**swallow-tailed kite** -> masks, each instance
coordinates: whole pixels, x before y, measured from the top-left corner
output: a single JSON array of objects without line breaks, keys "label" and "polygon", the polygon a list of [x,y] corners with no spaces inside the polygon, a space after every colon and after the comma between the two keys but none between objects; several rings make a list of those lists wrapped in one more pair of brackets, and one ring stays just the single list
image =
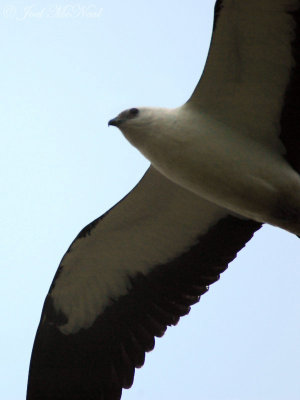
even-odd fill
[{"label": "swallow-tailed kite", "polygon": [[168,325],[174,325],[208,289],[263,223],[268,223],[300,236],[300,0],[217,0],[215,7],[215,19],[211,45],[204,73],[191,97],[184,105],[174,109],[154,108],[130,108],[109,121],[110,125],[117,126],[129,141],[151,162],[151,166],[139,183],[129,194],[108,212],[85,227],[75,239],[62,259],[45,301],[33,349],[30,367],[27,400],[119,400],[123,388],[129,388],[133,382],[135,368],[143,366],[146,352],[153,350],[155,337],[162,337]]}]

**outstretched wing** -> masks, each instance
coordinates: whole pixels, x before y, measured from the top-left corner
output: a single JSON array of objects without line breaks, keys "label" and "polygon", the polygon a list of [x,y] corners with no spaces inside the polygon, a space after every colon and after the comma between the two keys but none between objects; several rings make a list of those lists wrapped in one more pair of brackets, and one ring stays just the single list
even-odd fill
[{"label": "outstretched wing", "polygon": [[300,112],[300,0],[252,0],[246,1],[218,0],[215,7],[215,17],[214,30],[209,54],[204,72],[195,90],[187,104],[201,108],[201,112],[206,112],[241,134],[251,136],[269,146],[273,146],[281,151],[296,170],[300,173]]},{"label": "outstretched wing", "polygon": [[154,348],[154,338],[163,335],[168,325],[175,325],[180,317],[188,313],[191,305],[197,302],[202,294],[207,291],[207,286],[216,281],[231,261],[259,227],[259,223],[227,215],[227,211],[212,204],[177,186],[150,168],[137,186],[116,206],[82,230],[72,244],[62,260],[45,302],[32,353],[27,396],[27,400],[59,400],[92,399],[115,400],[120,398],[122,389],[132,386],[135,368],[143,365],[146,352]]}]

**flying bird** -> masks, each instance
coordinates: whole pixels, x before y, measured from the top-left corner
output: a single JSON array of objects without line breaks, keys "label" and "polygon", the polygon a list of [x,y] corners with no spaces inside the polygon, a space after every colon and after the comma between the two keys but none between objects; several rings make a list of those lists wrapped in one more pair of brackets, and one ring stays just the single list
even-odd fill
[{"label": "flying bird", "polygon": [[212,39],[204,72],[189,100],[183,105],[174,109],[139,107],[129,108],[108,122],[119,129],[125,137],[151,162],[151,166],[136,187],[114,207],[84,228],[75,239],[62,259],[45,301],[33,348],[28,379],[27,400],[76,400],[80,399],[117,400],[121,398],[122,389],[132,387],[135,369],[144,365],[145,353],[154,348],[155,337],[161,337],[168,326],[176,325],[181,316],[188,314],[190,309],[219,277],[257,230],[266,222],[300,236],[300,43],[300,0],[217,0]]}]

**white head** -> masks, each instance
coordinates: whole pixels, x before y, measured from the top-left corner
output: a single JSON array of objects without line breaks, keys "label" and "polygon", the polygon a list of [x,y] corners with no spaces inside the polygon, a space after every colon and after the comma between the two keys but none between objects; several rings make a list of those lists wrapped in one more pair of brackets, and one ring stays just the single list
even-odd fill
[{"label": "white head", "polygon": [[114,118],[109,121],[107,125],[112,125],[118,127],[127,139],[136,147],[141,150],[149,141],[155,140],[155,137],[161,136],[163,127],[167,125],[170,120],[171,109],[159,108],[142,107],[140,108],[131,108],[123,111]]},{"label": "white head", "polygon": [[165,169],[165,164],[173,163],[172,159],[178,159],[179,155],[182,151],[182,144],[185,140],[185,135],[182,134],[184,127],[181,122],[182,116],[185,112],[182,108],[154,108],[142,107],[140,108],[131,108],[124,111],[108,122],[108,125],[112,125],[118,127],[129,142],[135,147],[159,170]]}]

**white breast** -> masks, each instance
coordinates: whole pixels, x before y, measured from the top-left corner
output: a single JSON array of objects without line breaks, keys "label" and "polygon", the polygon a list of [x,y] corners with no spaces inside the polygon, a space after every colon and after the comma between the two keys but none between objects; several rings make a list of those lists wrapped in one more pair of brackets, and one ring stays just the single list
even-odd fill
[{"label": "white breast", "polygon": [[257,141],[252,137],[243,134],[241,125],[241,131],[234,130],[199,112],[191,106],[186,105],[171,111],[167,110],[165,115],[160,111],[157,116],[157,122],[146,129],[143,126],[143,133],[147,138],[141,143],[135,144],[144,155],[150,160],[154,167],[171,180],[204,198],[230,210],[261,222],[266,222],[292,230],[284,225],[274,215],[280,213],[275,210],[279,202],[282,206],[288,198],[289,203],[288,207],[293,207],[293,202],[298,210],[300,202],[300,179],[298,175],[285,160],[281,153],[283,149],[279,144],[277,149]]}]

